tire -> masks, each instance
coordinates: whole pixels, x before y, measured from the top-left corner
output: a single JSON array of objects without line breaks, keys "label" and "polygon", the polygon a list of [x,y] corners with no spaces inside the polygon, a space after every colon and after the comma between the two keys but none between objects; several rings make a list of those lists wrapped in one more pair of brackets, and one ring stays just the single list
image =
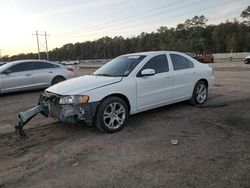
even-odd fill
[{"label": "tire", "polygon": [[244,64],[245,63],[246,64],[250,64],[250,60],[245,60]]},{"label": "tire", "polygon": [[57,76],[53,78],[51,82],[51,85],[54,85],[65,80],[67,80],[62,76]]},{"label": "tire", "polygon": [[206,100],[208,95],[208,88],[207,84],[203,81],[198,81],[195,86],[193,92],[192,97],[190,101],[191,104],[194,105],[199,105],[203,104]]},{"label": "tire", "polygon": [[103,132],[112,133],[120,131],[124,126],[128,118],[128,107],[126,103],[120,98],[116,97],[109,97],[105,99],[101,102],[101,103],[97,109],[94,119],[94,123],[95,125],[99,130]]}]

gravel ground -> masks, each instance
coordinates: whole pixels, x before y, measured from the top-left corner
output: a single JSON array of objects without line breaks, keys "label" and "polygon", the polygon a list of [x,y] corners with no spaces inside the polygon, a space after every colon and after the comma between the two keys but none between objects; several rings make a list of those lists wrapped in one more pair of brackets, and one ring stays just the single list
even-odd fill
[{"label": "gravel ground", "polygon": [[[2,95],[0,99],[1,106],[0,111],[0,187],[118,187],[246,187],[250,187],[250,90],[250,65],[245,65],[241,62],[225,62],[212,64],[216,78],[215,87],[210,92],[207,104],[227,103],[227,106],[215,108],[200,108],[191,106],[185,102],[172,105],[131,116],[125,128],[120,132],[113,134],[103,134],[93,127],[87,127],[80,124],[72,125],[63,125],[52,119],[47,119],[38,114],[26,127],[29,139],[21,142],[13,132],[13,128],[16,122],[16,115],[21,111],[29,108],[36,104],[41,91],[26,92]],[[76,71],[76,75],[89,74],[95,70],[82,68]],[[171,145],[172,139],[178,139],[178,145]]]}]

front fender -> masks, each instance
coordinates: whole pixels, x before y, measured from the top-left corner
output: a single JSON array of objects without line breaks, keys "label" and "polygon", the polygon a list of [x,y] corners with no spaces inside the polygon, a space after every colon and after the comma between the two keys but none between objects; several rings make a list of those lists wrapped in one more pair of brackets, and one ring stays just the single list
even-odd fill
[{"label": "front fender", "polygon": [[94,89],[93,90],[82,93],[82,95],[87,95],[90,97],[89,102],[98,102],[110,95],[116,94],[120,94],[125,96],[128,100],[130,104],[131,110],[130,112],[133,113],[136,109],[136,83],[134,79],[130,79],[124,78],[122,81],[117,83]]}]

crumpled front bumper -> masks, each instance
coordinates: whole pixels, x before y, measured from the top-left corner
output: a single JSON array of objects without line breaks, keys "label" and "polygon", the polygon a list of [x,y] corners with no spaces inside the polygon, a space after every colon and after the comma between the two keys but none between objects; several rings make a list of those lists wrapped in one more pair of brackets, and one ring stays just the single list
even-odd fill
[{"label": "crumpled front bumper", "polygon": [[92,124],[98,102],[92,102],[85,104],[59,104],[59,101],[61,96],[59,95],[54,94],[50,93],[49,95],[44,94],[40,96],[39,103],[46,107],[47,111],[46,114],[59,120],[60,122],[65,123],[73,123],[81,121],[84,121],[85,123]]}]

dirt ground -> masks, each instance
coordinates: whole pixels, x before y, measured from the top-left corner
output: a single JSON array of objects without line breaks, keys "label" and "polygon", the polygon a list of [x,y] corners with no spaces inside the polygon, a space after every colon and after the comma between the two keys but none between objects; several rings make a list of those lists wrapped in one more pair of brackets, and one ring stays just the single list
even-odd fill
[{"label": "dirt ground", "polygon": [[[52,119],[47,119],[38,114],[26,127],[29,139],[21,142],[13,132],[17,114],[21,111],[29,108],[36,104],[41,91],[8,94],[0,96],[0,188],[7,187],[135,187],[242,187],[250,187],[250,65],[245,65],[241,62],[221,62],[210,65],[214,68],[216,79],[214,88],[210,92],[207,104],[227,103],[227,106],[214,108],[200,108],[191,106],[185,102],[172,105],[131,116],[125,128],[120,132],[113,134],[103,134],[93,127],[88,127],[80,125],[63,125]],[[95,69],[81,69],[76,71],[78,75],[90,73]],[[179,141],[178,145],[171,145],[172,138]]]}]

